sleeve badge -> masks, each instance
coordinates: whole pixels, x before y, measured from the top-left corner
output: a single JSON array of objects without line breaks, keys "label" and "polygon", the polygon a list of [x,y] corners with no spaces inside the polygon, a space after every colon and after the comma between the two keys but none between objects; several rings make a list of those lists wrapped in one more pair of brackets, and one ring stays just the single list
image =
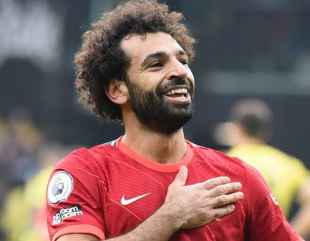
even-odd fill
[{"label": "sleeve badge", "polygon": [[68,172],[64,171],[58,171],[53,174],[53,175],[50,180],[48,185],[47,194],[48,203],[54,204],[67,200],[67,199],[70,195],[73,189],[73,179],[71,175]]}]

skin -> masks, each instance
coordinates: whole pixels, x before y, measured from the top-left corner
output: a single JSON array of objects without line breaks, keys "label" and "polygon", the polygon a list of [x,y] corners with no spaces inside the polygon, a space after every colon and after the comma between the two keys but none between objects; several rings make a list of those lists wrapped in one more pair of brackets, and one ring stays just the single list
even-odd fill
[{"label": "skin", "polygon": [[[164,204],[151,216],[129,233],[110,239],[112,241],[167,241],[177,231],[181,229],[189,229],[205,225],[234,211],[234,203],[243,198],[243,194],[240,190],[242,184],[235,182],[231,182],[228,177],[219,177],[211,179],[192,185],[185,185],[188,175],[187,169],[184,165],[180,170],[173,182],[169,185],[167,195]],[[133,35],[122,40],[121,47],[131,59],[131,63],[128,72],[129,79],[146,90],[154,89],[160,83],[176,77],[186,78],[194,84],[194,77],[187,63],[187,56],[179,44],[169,35],[165,33],[152,33],[145,36]],[[126,83],[116,80],[111,83],[106,92],[110,99],[121,106],[125,131],[122,141],[137,153],[153,161],[161,163],[172,163],[179,162],[186,152],[187,145],[182,128],[168,136],[152,130],[145,126],[138,120],[130,105],[130,100]],[[59,237],[58,241],[93,241],[98,239],[92,235],[84,234],[70,234]]]}]

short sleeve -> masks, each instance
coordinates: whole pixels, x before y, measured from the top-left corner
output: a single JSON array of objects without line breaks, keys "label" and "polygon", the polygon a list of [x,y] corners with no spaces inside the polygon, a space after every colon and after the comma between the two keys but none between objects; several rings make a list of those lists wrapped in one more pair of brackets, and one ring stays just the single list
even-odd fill
[{"label": "short sleeve", "polygon": [[104,234],[103,205],[104,205],[102,195],[104,195],[103,181],[84,165],[82,159],[85,157],[80,157],[76,155],[70,155],[60,162],[53,171],[50,177],[47,189],[47,222],[50,240],[53,241],[63,235],[76,233],[91,234],[102,240],[104,239]]},{"label": "short sleeve", "polygon": [[263,241],[267,240],[280,241],[296,241],[303,240],[292,228],[287,221],[282,212],[279,206],[277,201],[274,197],[261,176],[254,168],[248,167],[245,175],[246,179],[246,184],[244,188],[246,197],[246,202],[248,213],[246,228],[246,233],[249,241]]}]

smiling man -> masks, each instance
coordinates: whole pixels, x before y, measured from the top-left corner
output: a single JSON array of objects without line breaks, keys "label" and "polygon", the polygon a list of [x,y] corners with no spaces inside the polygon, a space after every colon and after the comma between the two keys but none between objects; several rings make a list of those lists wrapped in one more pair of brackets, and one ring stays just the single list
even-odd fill
[{"label": "smiling man", "polygon": [[[188,66],[189,58],[186,53],[176,40],[166,33],[159,32],[157,33],[149,33],[144,36],[138,35],[133,35],[128,38],[121,41],[120,46],[124,52],[131,60],[131,64],[128,69],[127,76],[126,87],[128,91],[129,102],[128,115],[123,115],[123,120],[125,124],[134,124],[133,128],[138,125],[142,128],[154,131],[166,135],[171,135],[179,130],[192,116],[192,99],[194,88],[194,78]],[[106,93],[114,99],[115,93]],[[131,117],[128,121],[124,120],[127,116]],[[128,127],[128,132],[132,127]],[[122,105],[127,103],[118,103]],[[131,120],[134,116],[134,122]]]},{"label": "smiling man", "polygon": [[57,164],[50,178],[47,194],[47,202],[48,226],[51,240],[66,241],[91,241],[107,239],[113,241],[187,241],[191,240],[202,241],[222,240],[229,241],[261,241],[265,240],[284,241],[301,240],[288,224],[259,174],[254,170],[239,160],[227,157],[223,154],[214,150],[195,145],[185,139],[182,127],[192,117],[195,82],[189,64],[193,57],[193,40],[184,24],[180,13],[170,12],[167,6],[154,1],[136,0],[120,5],[93,24],[91,29],[84,34],[83,44],[75,59],[77,75],[76,86],[82,103],[89,109],[104,119],[113,119],[121,121],[124,127],[124,135],[109,143],[89,148],[82,148],[74,151]]}]

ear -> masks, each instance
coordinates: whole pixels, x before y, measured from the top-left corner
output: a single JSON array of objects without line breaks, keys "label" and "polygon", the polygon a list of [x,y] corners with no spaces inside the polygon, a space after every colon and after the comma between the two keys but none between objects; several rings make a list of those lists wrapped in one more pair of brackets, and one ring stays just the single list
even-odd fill
[{"label": "ear", "polygon": [[117,104],[123,104],[127,102],[128,100],[128,89],[124,81],[114,80],[113,79],[105,90],[105,93],[109,99],[113,102]]}]

